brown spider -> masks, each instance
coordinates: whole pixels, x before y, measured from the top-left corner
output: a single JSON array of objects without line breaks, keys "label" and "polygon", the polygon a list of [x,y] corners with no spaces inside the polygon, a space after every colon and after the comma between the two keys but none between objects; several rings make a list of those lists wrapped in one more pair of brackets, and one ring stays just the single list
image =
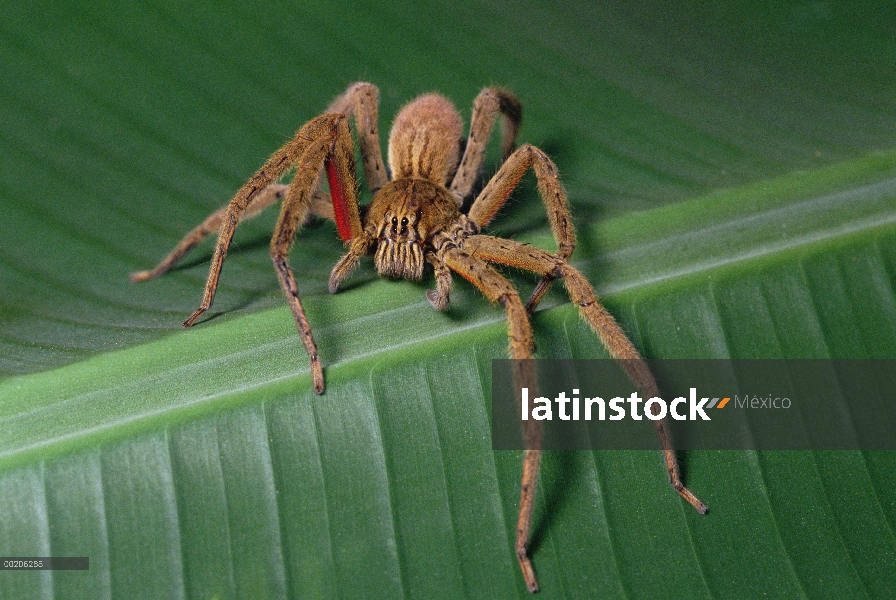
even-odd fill
[{"label": "brown spider", "polygon": [[[378,89],[369,83],[356,83],[333,102],[326,113],[309,121],[250,178],[229,203],[191,231],[155,269],[131,274],[132,281],[143,281],[164,274],[208,234],[220,231],[201,305],[183,324],[189,328],[212,304],[222,265],[237,224],[281,199],[283,203],[270,248],[272,259],[310,360],[312,383],[316,393],[324,392],[323,370],[287,257],[297,229],[312,213],[333,219],[348,250],[331,271],[328,290],[333,294],[363,256],[371,253],[380,276],[421,280],[425,262],[433,266],[437,288],[426,293],[431,304],[440,311],[448,307],[452,270],[471,282],[491,301],[501,304],[507,313],[510,357],[529,360],[534,346],[529,316],[556,278],[562,278],[572,301],[612,356],[620,360],[646,399],[659,395],[654,378],[621,328],[601,304],[586,278],[566,262],[575,247],[575,236],[564,190],[553,162],[539,149],[527,144],[513,151],[522,113],[520,101],[507,90],[486,87],[474,101],[470,133],[464,145],[461,116],[448,100],[436,94],[423,95],[404,107],[397,115],[390,134],[388,150],[389,171],[384,167],[378,135]],[[553,253],[510,240],[480,234],[530,167],[534,170],[559,251]],[[529,419],[525,434],[528,444],[524,453],[516,552],[529,591],[539,589],[527,551],[540,457],[540,422]],[[503,165],[474,200],[467,214],[460,213],[463,200],[470,196],[497,116],[503,115]],[[662,421],[656,421],[671,484],[680,495],[702,514],[708,510],[680,481],[678,464]],[[532,271],[543,277],[525,306],[515,287],[488,263],[496,263]],[[374,197],[367,207],[358,206],[353,139],[347,122],[351,116],[355,121],[366,178]],[[516,376],[519,383],[535,387],[530,368],[520,365]],[[323,169],[328,177],[330,198],[318,190]],[[292,167],[296,174],[288,186],[275,183]]]}]

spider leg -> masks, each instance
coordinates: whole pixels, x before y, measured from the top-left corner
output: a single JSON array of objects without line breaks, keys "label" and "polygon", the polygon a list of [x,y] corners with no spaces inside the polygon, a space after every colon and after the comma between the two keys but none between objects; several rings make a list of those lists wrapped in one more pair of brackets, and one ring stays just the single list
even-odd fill
[{"label": "spider leg", "polygon": [[293,274],[285,262],[295,231],[315,203],[314,197],[321,169],[325,167],[330,178],[332,200],[337,224],[341,235],[351,237],[361,234],[360,217],[358,211],[354,170],[352,138],[343,114],[329,113],[311,120],[300,129],[292,140],[278,150],[249,180],[237,193],[220,215],[221,226],[202,301],[199,308],[184,322],[184,327],[189,327],[212,305],[222,266],[236,227],[240,220],[253,205],[257,208],[256,197],[272,190],[279,192],[280,188],[270,188],[290,167],[296,166],[296,175],[285,191],[283,204],[275,233],[271,243],[271,254],[284,292],[293,311],[298,329],[310,358],[313,385],[317,393],[323,392],[323,375],[313,338],[299,298]]},{"label": "spider leg", "polygon": [[[168,272],[191,250],[210,234],[219,230],[228,207],[225,206],[210,214],[202,223],[186,234],[173,250],[154,268],[150,270],[135,272],[130,275],[131,281],[137,282],[156,278]],[[271,184],[252,197],[247,206],[240,220],[246,220],[257,215],[274,203],[282,198],[288,186],[280,184]]]},{"label": "spider leg", "polygon": [[[378,89],[371,84],[360,82],[353,85],[333,102],[327,112],[339,112],[355,119],[367,181],[374,192],[385,184],[387,179],[378,137]],[[169,255],[152,270],[136,272],[130,275],[131,281],[142,281],[160,276],[174,267],[185,255],[210,234],[219,231],[230,206],[228,205],[214,212],[202,223],[187,234]],[[274,203],[282,198],[287,188],[285,184],[271,184],[251,198],[239,218],[242,221],[255,216]],[[335,212],[330,198],[324,192],[315,191],[312,197],[310,214],[336,220]]]},{"label": "spider leg", "polygon": [[[199,225],[185,235],[173,250],[155,267],[151,270],[135,272],[130,275],[131,281],[138,282],[156,278],[166,273],[175,267],[181,259],[210,234],[219,231],[228,207],[224,206],[211,214]],[[240,223],[256,216],[277,201],[281,200],[288,186],[284,184],[271,184],[254,197],[247,206],[245,211],[240,218]],[[310,213],[306,223],[313,214],[334,221],[334,211],[329,197],[321,191],[316,191],[313,195]]]},{"label": "spider leg", "polygon": [[328,285],[328,290],[331,294],[335,294],[338,290],[343,280],[350,275],[357,265],[360,258],[369,253],[376,240],[376,236],[365,231],[351,241],[348,252],[338,261],[331,272]]},{"label": "spider leg", "polygon": [[[344,116],[340,114],[325,114],[310,121],[302,127],[292,140],[279,149],[238,191],[225,209],[202,301],[199,308],[183,323],[185,327],[191,326],[212,304],[223,264],[237,224],[254,197],[283,175],[294,164],[300,169],[290,186],[296,185],[296,178],[308,180],[308,175],[301,172],[302,167],[307,169],[306,156],[310,154],[321,162],[315,168],[308,185],[317,180],[317,173],[333,148],[333,137],[338,138],[337,132],[340,122],[350,139]],[[356,199],[349,207],[348,221],[345,226],[353,230],[361,231]],[[352,174],[351,185],[344,186],[352,198],[355,194],[354,179]],[[343,165],[340,169],[344,171],[347,167]],[[354,214],[350,213],[354,206]]]},{"label": "spider leg", "polygon": [[[175,267],[184,256],[210,234],[219,231],[228,207],[224,206],[211,214],[199,225],[185,235],[173,250],[156,267],[151,270],[135,272],[130,275],[131,281],[138,282],[156,278],[166,273]],[[288,186],[284,184],[271,184],[253,197],[240,219],[240,223],[256,216],[277,201],[282,199]],[[311,208],[307,222],[313,214],[334,221],[334,212],[329,196],[318,190],[313,194]]]},{"label": "spider leg", "polygon": [[[541,150],[527,143],[514,152],[505,162],[479,195],[471,207],[467,216],[481,227],[486,226],[504,203],[529,168],[533,169],[537,178],[539,191],[546,208],[553,235],[558,244],[557,256],[565,260],[571,255],[575,247],[575,233],[565,192],[560,182],[556,166]],[[527,310],[532,313],[544,295],[549,289],[556,275],[550,272],[543,275],[527,304]]]},{"label": "spider leg", "polygon": [[452,286],[451,270],[432,253],[426,255],[426,259],[433,267],[437,285],[436,290],[428,290],[426,293],[427,298],[436,310],[444,310],[448,309],[450,293]]},{"label": "spider leg", "polygon": [[[491,301],[502,305],[506,311],[508,324],[509,354],[515,361],[514,381],[517,388],[527,387],[531,390],[536,388],[535,376],[531,361],[533,344],[532,330],[528,314],[516,290],[511,283],[483,260],[455,247],[447,247],[438,254],[445,265],[471,282]],[[517,529],[516,548],[517,558],[529,591],[535,593],[538,589],[537,580],[527,550],[530,538],[531,520],[541,455],[541,426],[539,421],[528,420],[523,433],[526,444],[523,462],[520,505]]]},{"label": "spider leg", "polygon": [[330,195],[318,189],[312,194],[310,210],[303,223],[303,225],[311,222],[313,215],[335,221],[336,219],[335,212]]},{"label": "spider leg", "polygon": [[[342,113],[354,118],[360,145],[363,165],[368,186],[374,194],[388,182],[389,178],[383,160],[378,131],[378,103],[379,95],[378,88],[370,83],[359,82],[352,85],[330,105],[329,110]],[[328,285],[329,293],[336,293],[344,280],[356,267],[360,258],[369,252],[376,238],[366,232],[360,232],[350,243],[348,252],[337,263],[332,270]]]},{"label": "spider leg", "polygon": [[[592,287],[585,277],[558,255],[510,240],[484,235],[475,235],[465,239],[464,250],[474,256],[488,261],[507,265],[563,279],[572,302],[578,305],[581,316],[598,336],[613,358],[619,360],[629,377],[647,399],[660,396],[657,384],[649,369],[622,329],[600,302]],[[671,486],[702,515],[709,509],[681,482],[679,467],[664,420],[653,421],[660,439]]]},{"label": "spider leg", "polygon": [[514,150],[517,132],[522,118],[522,106],[518,99],[509,91],[499,88],[485,88],[474,101],[470,130],[464,154],[448,190],[462,200],[470,195],[484,161],[485,149],[490,138],[494,123],[499,114],[503,114],[502,153],[502,160],[506,160]]},{"label": "spider leg", "polygon": [[283,291],[292,310],[297,327],[310,360],[313,388],[318,395],[324,391],[323,373],[315,342],[300,299],[294,274],[288,263],[288,255],[294,241],[296,230],[303,221],[312,205],[313,192],[317,188],[321,166],[325,164],[330,180],[330,186],[337,217],[337,225],[340,225],[338,196],[344,196],[342,209],[354,207],[354,212],[344,217],[355,237],[360,233],[360,222],[355,194],[353,144],[346,120],[342,115],[329,114],[332,134],[320,136],[309,143],[296,163],[296,174],[286,192],[281,211],[270,245],[270,252]]},{"label": "spider leg", "polygon": [[362,161],[368,186],[374,194],[389,181],[383,160],[378,131],[378,103],[379,95],[378,88],[370,83],[360,82],[353,84],[329,106],[327,112],[338,112],[354,118],[361,151]]}]

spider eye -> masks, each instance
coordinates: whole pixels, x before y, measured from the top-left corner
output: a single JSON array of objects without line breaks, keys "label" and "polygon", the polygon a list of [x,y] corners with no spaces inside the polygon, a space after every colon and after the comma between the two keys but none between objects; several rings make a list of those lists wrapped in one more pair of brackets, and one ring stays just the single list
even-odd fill
[{"label": "spider eye", "polygon": [[407,226],[408,222],[408,220],[405,216],[401,219],[401,223],[402,227],[403,227]]},{"label": "spider eye", "polygon": [[397,222],[397,218],[393,216],[391,219],[391,224],[394,226],[396,226],[398,221]]}]

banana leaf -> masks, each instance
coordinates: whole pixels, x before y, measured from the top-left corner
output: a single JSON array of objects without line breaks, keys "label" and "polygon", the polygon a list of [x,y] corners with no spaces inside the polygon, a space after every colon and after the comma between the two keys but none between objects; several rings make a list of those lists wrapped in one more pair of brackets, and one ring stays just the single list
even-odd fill
[{"label": "banana leaf", "polygon": [[[326,370],[326,394],[313,394],[305,355],[266,250],[277,211],[239,226],[214,306],[198,327],[179,327],[199,302],[213,245],[206,241],[170,275],[133,285],[127,273],[151,267],[193,226],[226,201],[268,156],[354,80],[378,84],[383,137],[394,112],[420,92],[437,91],[453,99],[468,121],[474,95],[487,84],[509,87],[524,101],[522,138],[551,154],[567,188],[580,240],[571,262],[585,273],[643,354],[651,358],[896,358],[896,39],[892,4],[819,2],[758,3],[424,2],[177,3],[158,1],[139,3],[4,3],[0,10],[0,517],[0,556],[89,556],[88,571],[2,571],[2,598],[527,598],[514,553],[521,452],[492,452],[490,433],[491,360],[507,355],[504,314],[458,277],[447,313],[431,310],[422,283],[380,280],[366,261],[336,296],[326,293],[328,272],[344,250],[331,222],[313,222],[300,232],[290,258]],[[694,451],[680,454],[688,486],[711,507],[699,516],[669,488],[659,452],[545,452],[534,518],[532,554],[544,598],[887,598],[896,587],[896,452]],[[557,285],[533,317],[539,358],[598,358],[608,356]],[[489,231],[549,249],[555,247],[533,179],[528,176]],[[508,272],[525,296],[537,281],[530,275]],[[499,165],[493,148],[485,177]]]}]

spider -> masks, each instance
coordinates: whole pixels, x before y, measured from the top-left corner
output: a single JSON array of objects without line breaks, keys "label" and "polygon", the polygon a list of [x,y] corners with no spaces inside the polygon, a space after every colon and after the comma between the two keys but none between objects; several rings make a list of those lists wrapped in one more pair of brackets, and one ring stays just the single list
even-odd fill
[{"label": "spider", "polygon": [[[619,360],[645,397],[659,396],[655,380],[627,336],[603,306],[585,277],[566,262],[575,248],[575,235],[567,200],[556,166],[544,152],[528,143],[515,150],[517,133],[522,117],[521,103],[510,91],[486,87],[474,101],[469,137],[463,140],[461,116],[448,99],[436,94],[422,95],[408,104],[396,116],[389,138],[387,171],[383,161],[378,132],[378,88],[362,82],[351,85],[323,114],[309,121],[242,186],[230,202],[186,235],[173,251],[153,269],[131,274],[133,282],[158,277],[173,268],[181,258],[210,233],[219,232],[201,305],[182,325],[189,328],[212,304],[222,266],[237,224],[282,199],[282,205],[269,251],[309,359],[314,392],[324,393],[324,378],[320,359],[287,257],[298,228],[314,214],[332,219],[349,250],[333,267],[328,288],[334,294],[364,255],[373,254],[376,269],[381,276],[421,281],[426,263],[432,266],[437,286],[426,295],[435,310],[447,309],[454,271],[472,283],[492,302],[500,304],[506,312],[511,359],[531,359],[534,345],[530,316],[555,279],[563,279],[570,299],[613,357]],[[534,171],[558,250],[552,253],[511,240],[481,234],[530,167]],[[527,549],[540,459],[540,425],[533,419],[526,425],[516,552],[525,582],[531,593],[539,589]],[[483,163],[486,145],[498,116],[502,117],[503,164],[475,198],[465,215],[460,209],[471,195]],[[682,484],[678,464],[663,421],[656,421],[670,482],[676,491],[702,515],[708,508]],[[514,286],[490,264],[496,263],[534,272],[542,276],[526,305]],[[358,205],[353,138],[347,121],[354,118],[366,180],[374,197],[365,208]],[[516,381],[535,387],[529,360],[519,360]],[[276,182],[291,168],[296,172],[288,186]],[[324,172],[329,183],[329,197],[318,189]]]}]

